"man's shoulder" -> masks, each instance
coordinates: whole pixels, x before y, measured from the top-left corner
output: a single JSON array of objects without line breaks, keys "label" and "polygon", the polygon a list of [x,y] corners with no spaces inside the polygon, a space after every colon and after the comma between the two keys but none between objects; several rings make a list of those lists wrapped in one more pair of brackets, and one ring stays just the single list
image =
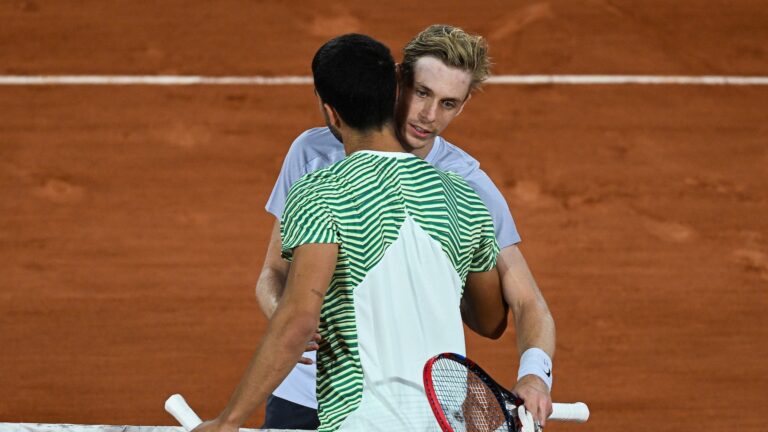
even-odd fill
[{"label": "man's shoulder", "polygon": [[333,165],[318,169],[308,173],[294,184],[293,188],[300,189],[320,191],[337,177],[335,170],[333,170]]},{"label": "man's shoulder", "polygon": [[333,135],[328,127],[313,127],[304,131],[295,139],[294,144],[304,147],[318,147],[324,145],[334,146],[335,145],[343,146]]},{"label": "man's shoulder", "polygon": [[453,187],[463,190],[473,196],[475,196],[476,192],[469,184],[466,178],[458,173],[452,171],[436,170],[438,174],[443,180],[444,183],[449,184]]},{"label": "man's shoulder", "polygon": [[459,175],[481,196],[489,194],[501,194],[490,178],[481,168],[479,161],[457,146],[443,139],[435,161],[432,162],[436,168],[441,170],[455,173]]},{"label": "man's shoulder", "polygon": [[293,157],[302,163],[315,169],[326,166],[344,158],[344,146],[336,138],[327,127],[315,127],[307,130],[300,134],[293,142],[289,151],[289,157]]},{"label": "man's shoulder", "polygon": [[442,137],[437,137],[437,151],[431,163],[440,170],[454,172],[464,177],[479,169],[480,163],[468,153],[457,146],[448,141]]}]

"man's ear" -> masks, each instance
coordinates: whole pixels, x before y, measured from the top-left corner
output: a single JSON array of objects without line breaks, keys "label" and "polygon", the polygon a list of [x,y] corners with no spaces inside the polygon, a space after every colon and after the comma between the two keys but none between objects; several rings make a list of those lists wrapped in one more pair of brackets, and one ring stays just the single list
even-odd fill
[{"label": "man's ear", "polygon": [[456,115],[457,117],[462,112],[466,104],[468,103],[472,96],[471,92],[462,103],[460,106]]}]

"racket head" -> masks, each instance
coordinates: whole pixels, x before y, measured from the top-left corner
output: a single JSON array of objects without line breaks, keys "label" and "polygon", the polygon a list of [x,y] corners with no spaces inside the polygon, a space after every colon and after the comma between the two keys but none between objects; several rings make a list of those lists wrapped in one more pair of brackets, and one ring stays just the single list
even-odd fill
[{"label": "racket head", "polygon": [[443,432],[481,432],[500,431],[519,432],[522,426],[517,415],[517,407],[522,404],[522,400],[496,383],[487,373],[474,362],[464,356],[453,353],[443,353],[429,359],[424,366],[423,378],[426,394],[433,412]]}]

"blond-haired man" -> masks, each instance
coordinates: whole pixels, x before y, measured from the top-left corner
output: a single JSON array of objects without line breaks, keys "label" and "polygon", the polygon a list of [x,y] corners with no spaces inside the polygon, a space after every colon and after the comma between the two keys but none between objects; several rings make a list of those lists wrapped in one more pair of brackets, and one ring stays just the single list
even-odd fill
[{"label": "blond-haired man", "polygon": [[[521,356],[518,378],[514,391],[525,400],[527,408],[542,425],[551,411],[552,358],[555,350],[555,328],[553,319],[518,246],[520,238],[508,207],[502,195],[472,157],[439,136],[462,111],[474,93],[490,75],[490,64],[484,39],[448,25],[433,25],[424,30],[406,45],[401,70],[401,94],[397,115],[401,140],[410,147],[412,152],[441,170],[454,172],[462,176],[487,206],[493,219],[496,237],[502,249],[497,260],[505,300],[512,309],[517,333],[517,343]],[[292,144],[266,208],[277,217],[256,292],[262,310],[270,318],[278,303],[288,274],[289,264],[281,259],[280,222],[289,188],[302,176],[340,161],[345,157],[344,146],[328,128],[313,128],[302,133]],[[268,400],[265,428],[315,429],[318,423],[316,412],[314,352],[320,342],[317,338],[308,344],[308,353]],[[470,311],[464,309],[463,315],[466,324],[475,331],[479,330]]]}]

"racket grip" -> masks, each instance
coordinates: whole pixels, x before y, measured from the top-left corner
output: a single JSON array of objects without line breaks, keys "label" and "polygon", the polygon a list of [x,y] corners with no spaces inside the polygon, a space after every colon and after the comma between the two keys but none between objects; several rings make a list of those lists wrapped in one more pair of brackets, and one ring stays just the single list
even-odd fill
[{"label": "racket grip", "polygon": [[167,399],[165,403],[165,410],[170,414],[189,432],[203,422],[191,408],[180,394],[174,394]]},{"label": "racket grip", "polygon": [[581,402],[575,403],[553,403],[553,412],[549,419],[552,420],[564,421],[585,422],[588,420],[590,414],[587,405]]}]

